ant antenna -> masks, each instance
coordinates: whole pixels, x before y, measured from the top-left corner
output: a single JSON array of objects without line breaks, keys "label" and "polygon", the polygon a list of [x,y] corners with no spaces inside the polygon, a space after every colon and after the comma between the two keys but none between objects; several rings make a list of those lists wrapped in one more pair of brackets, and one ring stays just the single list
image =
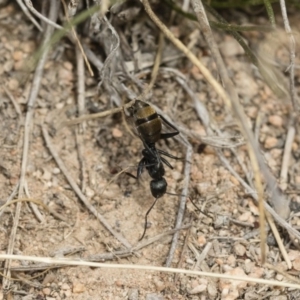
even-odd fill
[{"label": "ant antenna", "polygon": [[[149,214],[155,205],[157,201],[160,198],[156,198],[146,213],[145,216],[144,230],[143,233],[141,237],[138,241],[141,241],[144,237],[146,233],[147,229],[147,225],[148,221],[147,222],[148,216]],[[198,211],[202,213],[209,218],[211,218],[211,217],[200,209],[198,207],[191,198],[190,196],[189,198],[191,202]],[[186,195],[178,194],[167,192],[166,193],[166,194],[174,196],[188,196]],[[133,177],[135,177],[134,175],[126,173],[126,174],[130,175],[129,174]]]},{"label": "ant antenna", "polygon": [[185,196],[185,197],[188,195],[178,194],[167,192],[166,192],[166,194],[174,196]]},{"label": "ant antenna", "polygon": [[[194,202],[190,196],[189,199],[193,205],[196,209],[207,217],[211,218],[208,214],[202,211]],[[167,192],[165,193],[170,195],[177,196],[183,196],[187,197],[187,195],[177,194]]]},{"label": "ant antenna", "polygon": [[144,231],[141,238],[138,240],[140,241],[144,238],[147,228],[147,219],[148,215],[156,203],[159,198],[156,198],[148,210],[145,215],[145,220]]},{"label": "ant antenna", "polygon": [[[137,241],[141,241],[144,237],[147,229],[147,219],[150,212],[155,205],[156,203],[159,198],[156,198],[148,210],[145,215],[145,220],[144,231],[141,238]],[[182,196],[184,195],[176,194],[167,192],[165,193],[173,196]],[[129,175],[133,176],[132,174]]]},{"label": "ant antenna", "polygon": [[[211,218],[211,217],[201,210],[194,202],[190,196],[189,199],[195,208],[200,212],[206,216],[210,218]],[[177,194],[167,192],[165,193],[170,195],[177,196],[183,196],[187,197],[187,195]]]}]

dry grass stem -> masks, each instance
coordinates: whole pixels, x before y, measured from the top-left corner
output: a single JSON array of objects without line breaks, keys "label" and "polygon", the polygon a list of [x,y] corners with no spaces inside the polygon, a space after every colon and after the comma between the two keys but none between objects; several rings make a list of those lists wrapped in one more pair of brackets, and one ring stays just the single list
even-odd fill
[{"label": "dry grass stem", "polygon": [[[81,259],[76,260],[72,259],[64,258],[39,257],[35,256],[12,255],[6,254],[0,254],[0,259],[22,260],[29,261],[44,263],[54,264],[58,264],[72,266],[88,266],[93,268],[128,269],[150,271],[167,273],[178,274],[184,274],[192,276],[199,276],[213,278],[230,280],[243,281],[243,277],[239,276],[232,276],[223,274],[204,272],[182,269],[171,268],[151,266],[138,265],[124,264],[110,264],[85,261]],[[285,282],[281,282],[273,280],[268,280],[256,278],[246,277],[244,281],[255,283],[271,286],[276,286],[287,287],[296,289],[300,289],[300,284],[297,284]]]},{"label": "dry grass stem", "polygon": [[151,79],[149,84],[143,92],[138,98],[139,99],[143,100],[148,94],[152,89],[154,85],[158,74],[159,68],[162,58],[162,52],[164,44],[164,34],[161,32],[160,31],[159,37],[158,46],[151,74]]},{"label": "dry grass stem", "polygon": [[132,100],[123,106],[115,108],[98,113],[86,115],[83,116],[78,118],[75,118],[69,121],[63,122],[63,126],[69,126],[78,124],[84,121],[100,118],[102,118],[119,112],[123,112],[121,111],[125,109],[123,108],[127,108],[131,107],[135,100]]},{"label": "dry grass stem", "polygon": [[[82,54],[83,49],[76,46],[75,51],[76,51],[77,83],[77,97],[78,115],[79,117],[83,115],[85,111],[85,77],[84,58]],[[84,121],[81,125],[80,123],[78,127],[75,131],[76,144],[78,153],[78,159],[80,164],[81,176],[81,189],[84,193],[86,189],[86,176],[87,170],[84,155],[84,135],[86,127],[86,123]]]},{"label": "dry grass stem", "polygon": [[295,136],[296,131],[294,125],[294,119],[292,115],[292,120],[289,125],[286,139],[285,144],[283,155],[281,170],[280,175],[280,184],[281,186],[285,191],[287,183],[289,166],[292,153],[292,148]]},{"label": "dry grass stem", "polygon": [[[8,203],[14,199],[17,194],[19,186],[19,181],[15,186],[13,190],[10,195],[5,202],[6,203]],[[0,209],[0,220],[4,211]]]},{"label": "dry grass stem", "polygon": [[6,203],[0,207],[0,211],[3,210],[4,210],[4,208],[12,204],[18,203],[21,202],[31,202],[41,206],[47,211],[49,211],[48,207],[44,204],[41,200],[32,198],[19,198],[17,199],[16,199]]},{"label": "dry grass stem", "polygon": [[113,68],[113,59],[116,58],[117,52],[120,46],[120,39],[118,34],[115,29],[110,23],[106,16],[104,14],[103,19],[103,20],[107,26],[110,30],[112,35],[116,40],[115,44],[114,42],[113,44],[113,40],[111,37],[111,50],[104,63],[101,72],[101,80],[98,86],[98,88],[100,88],[103,82],[107,80],[110,80],[112,76],[114,71]]},{"label": "dry grass stem", "polygon": [[[32,1],[28,0],[24,0],[25,4],[26,2],[27,7],[32,13],[34,15],[43,21],[47,24],[57,29],[63,29],[63,27],[59,25],[54,21],[49,18],[46,17],[37,11],[33,6]],[[59,1],[54,0],[57,2],[56,5],[58,5],[58,2]]]},{"label": "dry grass stem", "polygon": [[[42,32],[43,30],[43,29],[40,25],[33,17],[30,13],[27,8],[24,4],[22,0],[17,0],[18,5],[19,5],[24,13],[34,25],[38,30]],[[32,7],[32,2],[31,5]]]},{"label": "dry grass stem", "polygon": [[17,114],[18,114],[18,115],[20,119],[21,121],[22,119],[22,113],[20,107],[18,103],[15,99],[13,95],[11,93],[5,86],[6,85],[2,85],[2,87],[9,98],[12,102]]},{"label": "dry grass stem", "polygon": [[[115,251],[107,253],[99,254],[92,255],[87,257],[87,260],[92,261],[98,261],[111,260],[115,259],[119,257],[126,257],[134,255],[139,256],[136,252],[142,249],[151,245],[152,244],[162,240],[163,238],[166,239],[169,235],[173,235],[176,231],[188,229],[191,225],[185,225],[178,229],[176,229],[170,230],[158,235],[148,239],[146,239],[140,242],[135,246],[132,249],[128,250]],[[171,236],[170,239],[171,241]]]},{"label": "dry grass stem", "polygon": [[212,243],[210,242],[208,242],[205,246],[201,253],[202,254],[200,254],[195,258],[197,259],[196,263],[194,267],[194,270],[198,270],[200,266],[200,265],[206,258],[212,246]]},{"label": "dry grass stem", "polygon": [[290,84],[290,93],[291,99],[293,106],[295,112],[300,110],[299,109],[299,105],[300,105],[297,93],[296,94],[295,83],[295,56],[296,58],[295,49],[295,39],[290,26],[285,3],[285,0],[280,0],[280,3],[281,11],[284,23],[285,30],[289,38],[290,44],[289,43],[290,53],[290,64],[288,70],[289,70]]},{"label": "dry grass stem", "polygon": [[[39,210],[37,205],[34,202],[30,201],[29,200],[29,204],[31,208],[34,213],[34,214],[39,221],[41,223],[45,221],[45,219],[44,217]],[[28,185],[26,180],[25,179],[24,190],[26,195],[28,199],[33,198],[30,195],[28,188]]]},{"label": "dry grass stem", "polygon": [[[77,45],[76,50],[76,58],[77,78],[77,95],[78,115],[79,117],[85,114],[85,74],[84,61],[82,53],[78,47]],[[81,133],[84,133],[85,129],[85,125],[84,123],[80,126],[81,128]]]},{"label": "dry grass stem", "polygon": [[78,127],[75,131],[76,149],[77,147],[78,158],[80,166],[80,172],[81,190],[84,194],[85,193],[86,187],[86,179],[87,169],[85,160],[84,149],[84,135],[80,133],[79,132],[80,129]]},{"label": "dry grass stem", "polygon": [[64,0],[62,0],[63,6],[65,11],[65,15],[68,23],[70,27],[74,38],[78,48],[80,49],[80,51],[89,71],[90,75],[91,76],[92,76],[93,78],[94,74],[89,63],[85,54],[83,48],[75,30],[74,26],[71,24],[68,12],[68,9]]},{"label": "dry grass stem", "polygon": [[291,260],[290,260],[282,240],[280,236],[276,226],[274,222],[272,217],[267,213],[266,216],[267,220],[275,238],[282,255],[282,256],[287,264],[288,269],[292,269],[292,265]]}]

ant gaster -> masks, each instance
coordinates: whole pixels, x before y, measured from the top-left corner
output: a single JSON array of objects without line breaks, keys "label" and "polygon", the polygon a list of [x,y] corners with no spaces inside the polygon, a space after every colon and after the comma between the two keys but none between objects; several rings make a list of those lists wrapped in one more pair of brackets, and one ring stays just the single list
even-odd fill
[{"label": "ant gaster", "polygon": [[[165,171],[163,163],[172,169],[174,169],[169,162],[163,157],[161,155],[176,159],[178,158],[166,152],[155,147],[155,143],[161,140],[171,138],[179,134],[179,130],[175,127],[162,116],[157,113],[154,108],[145,102],[138,100],[136,100],[132,107],[131,105],[130,111],[135,123],[136,129],[138,132],[139,136],[143,142],[144,148],[142,151],[143,158],[140,160],[137,171],[137,178],[138,180],[144,168],[146,168],[151,178],[150,187],[151,192],[155,200],[145,215],[145,226],[143,234],[140,240],[144,237],[147,227],[147,217],[159,198],[163,196],[167,191],[167,182],[164,177]],[[162,121],[170,127],[176,131],[169,133],[162,133]]]}]

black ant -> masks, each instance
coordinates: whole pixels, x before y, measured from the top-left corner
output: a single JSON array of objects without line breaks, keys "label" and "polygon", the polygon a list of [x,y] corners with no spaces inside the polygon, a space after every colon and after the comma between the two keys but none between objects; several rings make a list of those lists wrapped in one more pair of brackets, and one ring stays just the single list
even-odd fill
[{"label": "black ant", "polygon": [[[142,151],[143,158],[140,160],[137,171],[137,176],[130,175],[138,180],[144,168],[146,168],[151,178],[150,187],[151,193],[155,199],[155,200],[145,215],[145,224],[144,231],[140,240],[144,239],[147,227],[147,217],[159,198],[163,196],[167,191],[167,182],[164,177],[165,171],[163,163],[167,165],[169,168],[173,169],[172,165],[165,159],[162,155],[175,159],[180,159],[162,150],[156,149],[155,144],[159,140],[171,138],[179,134],[179,130],[169,122],[162,116],[157,113],[154,108],[145,102],[138,100],[137,99],[130,109],[132,117],[133,117],[136,129],[144,145],[144,149]],[[169,133],[162,133],[162,121],[176,131]]]}]

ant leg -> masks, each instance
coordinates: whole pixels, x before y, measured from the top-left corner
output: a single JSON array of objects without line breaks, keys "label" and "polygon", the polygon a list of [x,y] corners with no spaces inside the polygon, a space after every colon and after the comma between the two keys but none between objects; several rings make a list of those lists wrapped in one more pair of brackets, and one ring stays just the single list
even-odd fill
[{"label": "ant leg", "polygon": [[144,167],[146,166],[146,161],[144,157],[139,163],[138,166],[137,172],[137,176],[135,176],[132,174],[128,172],[125,172],[125,174],[137,180],[138,181],[140,176],[142,172]]},{"label": "ant leg", "polygon": [[161,141],[162,139],[166,139],[171,138],[179,134],[179,132],[173,132],[169,133],[161,133],[160,136]]},{"label": "ant leg", "polygon": [[125,172],[125,174],[137,180],[138,178],[132,174],[128,172]]},{"label": "ant leg", "polygon": [[158,115],[163,121],[165,123],[176,131],[176,134],[180,134],[179,133],[178,129],[167,120],[161,115],[159,113]]},{"label": "ant leg", "polygon": [[156,198],[146,213],[145,218],[144,233],[143,231],[142,237],[138,240],[140,241],[144,238],[147,228],[147,219],[148,215],[156,203],[159,198]]},{"label": "ant leg", "polygon": [[171,158],[174,159],[178,159],[179,160],[184,158],[177,157],[170,154],[162,150],[158,149],[157,148],[157,152],[161,154]]},{"label": "ant leg", "polygon": [[176,135],[180,134],[179,133],[178,129],[167,120],[161,115],[158,114],[158,115],[162,120],[162,121],[170,127],[176,131],[172,133],[167,133],[161,134],[161,138],[159,139],[165,139],[173,137]]},{"label": "ant leg", "polygon": [[174,169],[173,167],[165,158],[161,157],[160,156],[161,161],[166,164],[169,168]]},{"label": "ant leg", "polygon": [[144,158],[142,158],[138,165],[137,174],[136,179],[139,180],[140,175],[141,175],[144,168],[146,164],[146,159]]}]

